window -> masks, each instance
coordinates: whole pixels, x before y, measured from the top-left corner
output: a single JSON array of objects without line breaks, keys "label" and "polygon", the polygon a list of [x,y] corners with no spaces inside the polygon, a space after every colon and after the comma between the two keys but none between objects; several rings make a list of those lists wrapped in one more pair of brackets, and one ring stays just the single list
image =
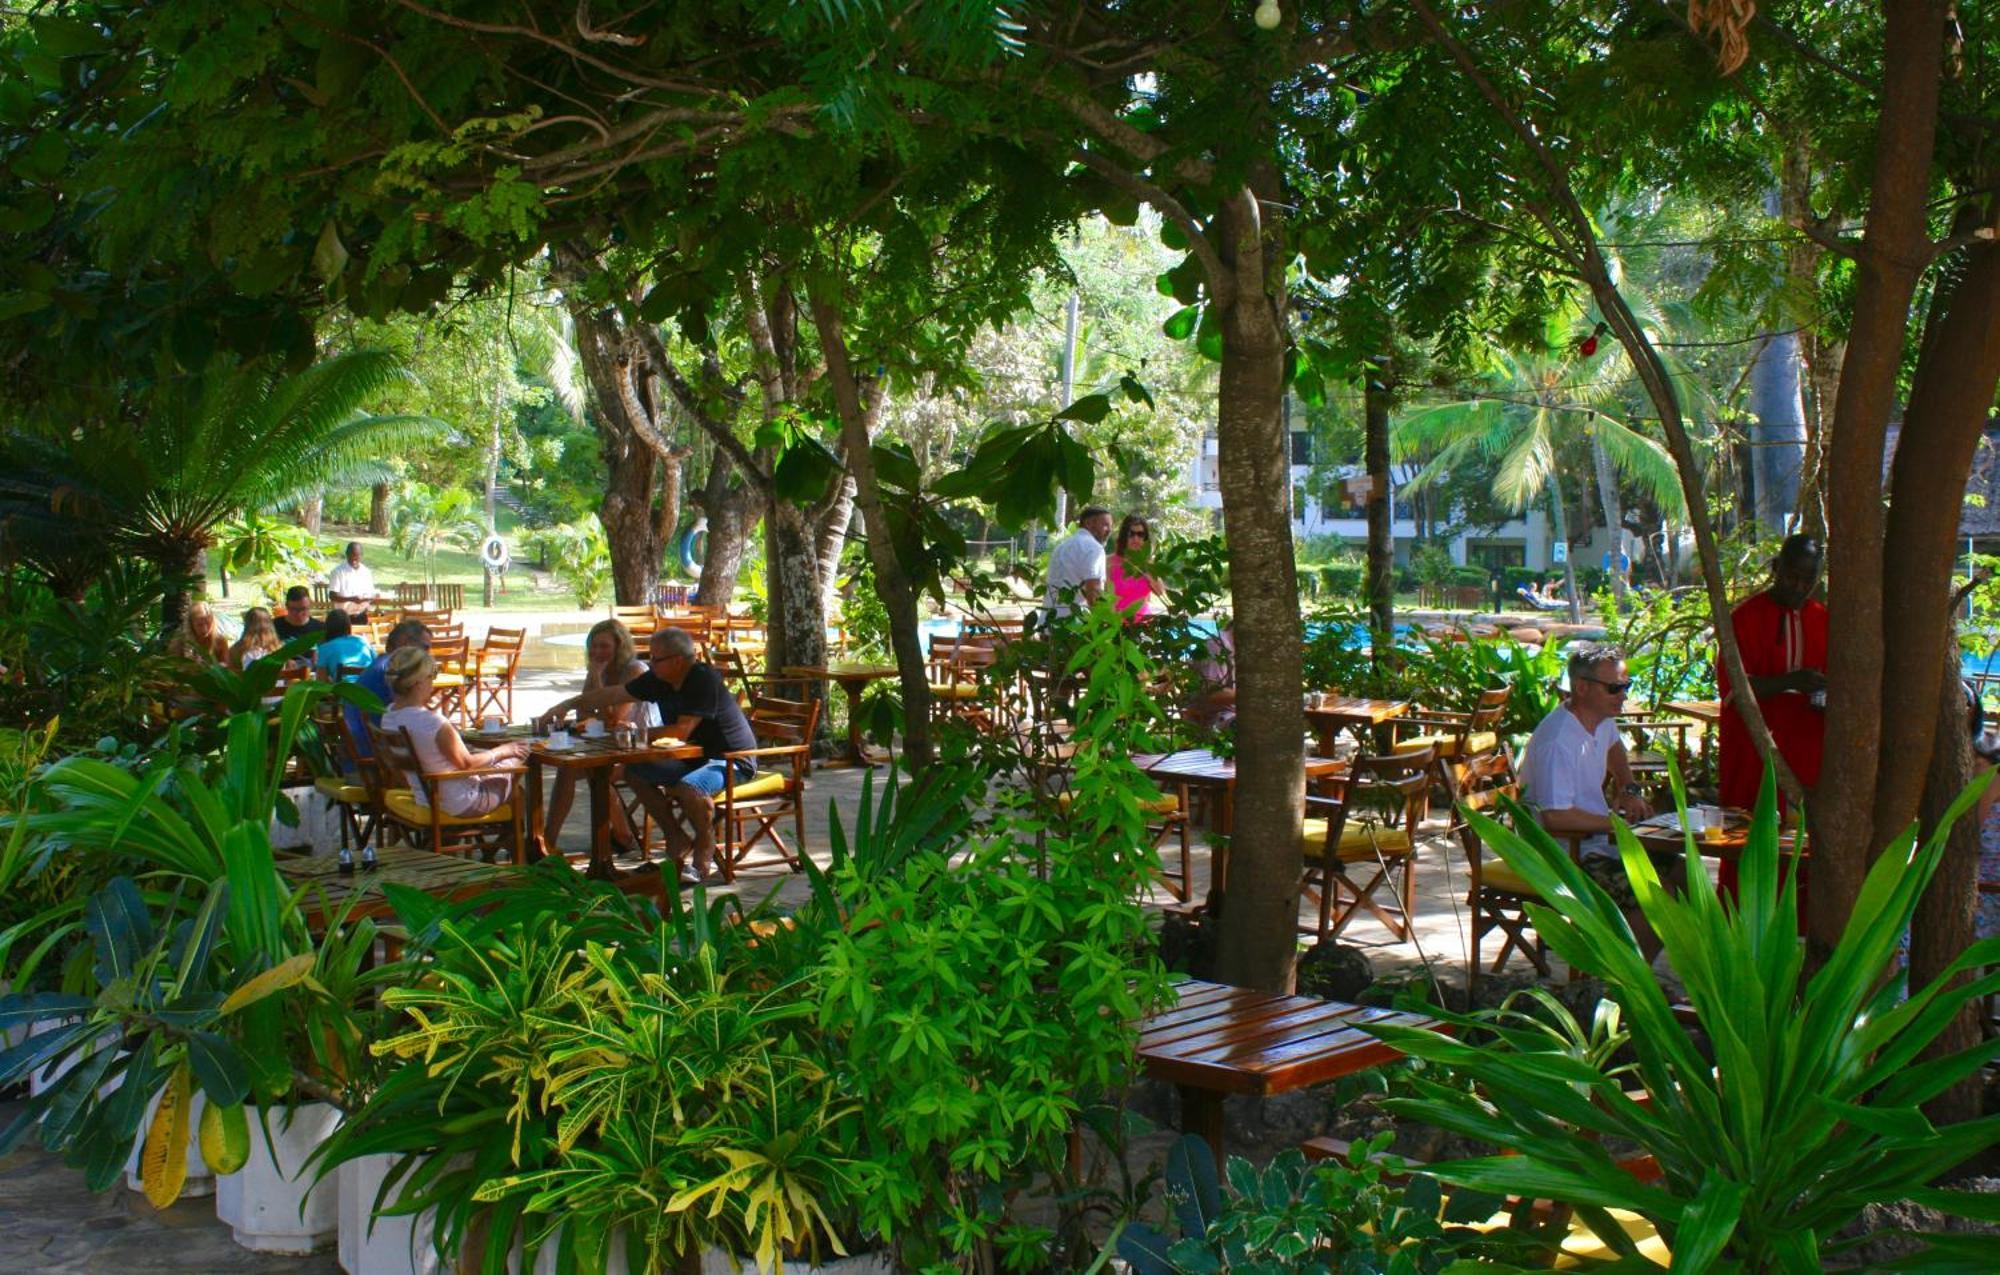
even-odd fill
[{"label": "window", "polygon": [[1524,541],[1468,540],[1466,550],[1468,564],[1485,568],[1525,567],[1526,563],[1526,551]]},{"label": "window", "polygon": [[1311,464],[1311,434],[1307,431],[1295,430],[1290,432],[1290,464],[1297,466],[1306,466]]},{"label": "window", "polygon": [[1200,489],[1204,492],[1219,492],[1219,460],[1214,454],[1208,454],[1199,457],[1199,477]]}]

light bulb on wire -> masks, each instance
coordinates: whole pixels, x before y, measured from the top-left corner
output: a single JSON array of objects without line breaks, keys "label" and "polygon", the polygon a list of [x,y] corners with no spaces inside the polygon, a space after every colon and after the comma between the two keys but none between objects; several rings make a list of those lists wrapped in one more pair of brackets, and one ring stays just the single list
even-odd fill
[{"label": "light bulb on wire", "polygon": [[1261,0],[1252,18],[1258,28],[1266,30],[1275,29],[1281,22],[1281,14],[1277,0]]}]

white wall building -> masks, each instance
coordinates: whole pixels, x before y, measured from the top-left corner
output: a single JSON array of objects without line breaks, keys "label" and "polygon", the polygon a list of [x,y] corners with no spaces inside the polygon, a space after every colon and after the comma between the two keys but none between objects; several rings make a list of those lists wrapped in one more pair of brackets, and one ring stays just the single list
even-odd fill
[{"label": "white wall building", "polygon": [[[1535,509],[1492,530],[1481,528],[1460,532],[1448,542],[1454,563],[1479,566],[1516,565],[1539,571],[1553,570],[1552,535],[1546,514]],[[1304,431],[1291,432],[1290,500],[1295,537],[1338,535],[1360,546],[1367,542],[1367,521],[1360,506],[1323,507],[1311,498],[1305,482],[1310,469],[1310,435]],[[1217,436],[1210,434],[1203,439],[1188,473],[1193,506],[1210,512],[1219,526],[1221,506]],[[1399,497],[1392,497],[1392,529],[1397,563],[1406,563],[1418,529]],[[1596,528],[1588,551],[1581,552],[1578,565],[1595,565],[1609,542],[1603,528]],[[1415,466],[1397,465],[1392,471],[1397,488],[1414,476]],[[1361,466],[1344,467],[1342,475],[1363,473]]]}]

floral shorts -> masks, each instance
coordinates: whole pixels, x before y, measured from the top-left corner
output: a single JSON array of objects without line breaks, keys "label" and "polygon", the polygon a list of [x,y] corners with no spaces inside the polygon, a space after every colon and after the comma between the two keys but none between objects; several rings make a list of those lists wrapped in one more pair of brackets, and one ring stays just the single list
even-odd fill
[{"label": "floral shorts", "polygon": [[[1622,859],[1614,855],[1589,855],[1582,860],[1583,871],[1606,892],[1621,909],[1633,909],[1637,907],[1636,898]],[[1678,853],[1649,851],[1648,855],[1657,874],[1670,893],[1677,894],[1683,889],[1686,878],[1684,857]]]}]

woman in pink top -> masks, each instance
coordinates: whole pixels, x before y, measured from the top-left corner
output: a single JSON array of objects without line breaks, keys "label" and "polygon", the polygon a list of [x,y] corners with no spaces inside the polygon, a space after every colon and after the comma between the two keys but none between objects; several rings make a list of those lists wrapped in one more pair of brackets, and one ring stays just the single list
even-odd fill
[{"label": "woman in pink top", "polygon": [[1112,589],[1115,608],[1139,619],[1154,613],[1153,598],[1158,597],[1163,604],[1167,599],[1160,584],[1135,568],[1127,570],[1126,557],[1136,541],[1139,549],[1139,562],[1143,563],[1150,544],[1150,527],[1142,516],[1131,514],[1124,519],[1117,532],[1114,553],[1107,558],[1107,575]]}]

